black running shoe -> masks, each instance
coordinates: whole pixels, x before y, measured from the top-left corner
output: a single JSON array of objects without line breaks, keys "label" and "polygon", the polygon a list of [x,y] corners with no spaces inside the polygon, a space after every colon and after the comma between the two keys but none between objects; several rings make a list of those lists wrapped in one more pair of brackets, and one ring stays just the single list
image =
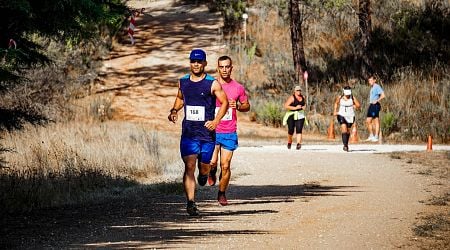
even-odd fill
[{"label": "black running shoe", "polygon": [[344,151],[348,152],[349,150],[348,146],[344,146],[343,149]]},{"label": "black running shoe", "polygon": [[213,168],[211,168],[208,178],[208,183],[210,186],[214,186],[216,182],[217,178],[216,175],[217,167]]},{"label": "black running shoe", "polygon": [[289,143],[287,145],[288,150],[289,149],[291,149],[291,145],[293,144]]},{"label": "black running shoe", "polygon": [[207,184],[208,179],[208,175],[203,175],[199,174],[197,177],[198,184],[201,186],[205,186],[206,182]]},{"label": "black running shoe", "polygon": [[301,148],[301,144],[299,142],[296,146],[296,150],[300,150]]},{"label": "black running shoe", "polygon": [[191,216],[198,216],[199,214],[199,212],[194,201],[188,201],[186,211],[187,209],[187,213]]}]

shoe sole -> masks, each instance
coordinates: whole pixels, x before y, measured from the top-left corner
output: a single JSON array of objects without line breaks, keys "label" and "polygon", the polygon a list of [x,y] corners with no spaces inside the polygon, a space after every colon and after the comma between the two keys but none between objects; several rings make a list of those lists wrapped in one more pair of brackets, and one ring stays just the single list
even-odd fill
[{"label": "shoe sole", "polygon": [[199,212],[196,206],[195,207],[195,203],[193,207],[187,207],[186,210],[188,214],[188,215],[193,216],[198,216],[199,214]]},{"label": "shoe sole", "polygon": [[[225,195],[223,196],[221,196],[218,199],[218,203],[222,206],[227,206],[228,204],[228,202]],[[221,199],[222,197],[224,198],[222,199]]]},{"label": "shoe sole", "polygon": [[208,181],[208,175],[198,175],[197,180],[198,184],[201,186],[205,186]]},{"label": "shoe sole", "polygon": [[223,201],[222,202],[218,200],[218,203],[222,206],[227,206],[228,205],[228,201],[227,200]]},{"label": "shoe sole", "polygon": [[218,177],[213,176],[215,177],[209,176],[208,177],[208,184],[211,186],[215,186],[217,178]]}]

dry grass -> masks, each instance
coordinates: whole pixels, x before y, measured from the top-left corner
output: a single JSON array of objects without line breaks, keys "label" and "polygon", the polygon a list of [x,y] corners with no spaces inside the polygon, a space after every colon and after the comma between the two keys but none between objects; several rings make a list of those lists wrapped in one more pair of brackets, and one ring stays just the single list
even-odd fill
[{"label": "dry grass", "polygon": [[[325,133],[330,122],[334,98],[341,94],[342,86],[349,85],[353,87],[354,93],[361,103],[361,111],[357,113],[358,132],[363,137],[368,136],[365,121],[370,87],[365,81],[356,79],[352,74],[356,67],[353,63],[354,40],[358,30],[357,16],[349,5],[341,9],[332,9],[328,14],[321,10],[310,13],[303,26],[305,52],[310,76],[308,93],[311,127],[305,127],[306,131]],[[247,44],[243,43],[242,34],[237,34],[229,40],[229,53],[237,64],[236,78],[242,81],[249,90],[255,113],[256,120],[260,123],[277,126],[279,123],[272,118],[283,116],[284,109],[275,110],[272,105],[265,105],[269,102],[282,104],[296,84],[293,66],[289,26],[286,10],[282,8],[279,2],[260,1],[253,7],[247,28]],[[383,102],[381,115],[383,136],[388,142],[424,142],[430,134],[436,143],[448,143],[450,139],[450,101],[450,80],[446,66],[436,62],[427,72],[406,67],[398,69],[392,73],[389,83],[382,84],[387,97]],[[404,7],[401,1],[374,3],[374,26],[393,25],[390,19],[395,11]],[[345,58],[352,59],[347,62]]]},{"label": "dry grass", "polygon": [[136,124],[107,122],[89,124],[83,123],[55,124],[44,127],[38,127],[28,126],[21,131],[9,132],[3,135],[3,145],[12,151],[2,153],[7,167],[0,170],[0,184],[2,191],[0,204],[8,211],[15,210],[30,210],[37,208],[97,200],[123,192],[125,188],[134,186],[152,178],[158,178],[161,174],[164,167],[180,158],[172,158],[177,152],[176,142]]}]

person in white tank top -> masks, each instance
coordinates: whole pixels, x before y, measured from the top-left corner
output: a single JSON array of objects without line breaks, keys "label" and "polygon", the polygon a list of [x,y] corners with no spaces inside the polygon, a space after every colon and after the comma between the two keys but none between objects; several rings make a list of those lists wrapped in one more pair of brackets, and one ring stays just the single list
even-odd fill
[{"label": "person in white tank top", "polygon": [[334,110],[333,114],[336,116],[341,128],[342,140],[344,146],[343,150],[348,152],[349,148],[348,149],[348,144],[350,136],[350,129],[355,121],[355,110],[360,108],[360,104],[358,100],[352,95],[351,86],[345,86],[343,90],[343,95],[338,96],[335,101],[334,106]]}]

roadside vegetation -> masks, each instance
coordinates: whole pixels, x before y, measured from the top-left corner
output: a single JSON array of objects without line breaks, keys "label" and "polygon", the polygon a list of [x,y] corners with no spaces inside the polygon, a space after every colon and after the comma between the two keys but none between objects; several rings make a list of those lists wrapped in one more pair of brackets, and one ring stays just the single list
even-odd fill
[{"label": "roadside vegetation", "polygon": [[[410,141],[421,142],[426,141],[428,135],[432,135],[436,143],[448,143],[450,139],[450,76],[449,72],[450,38],[447,31],[450,27],[450,7],[446,1],[434,0],[422,4],[417,1],[372,1],[372,39],[368,46],[368,55],[374,66],[373,74],[378,76],[388,98],[382,101],[381,125],[384,137],[387,141],[404,142]],[[284,112],[281,106],[296,84],[295,72],[293,65],[289,27],[290,20],[287,1],[242,1],[234,0],[227,4],[222,1],[213,1],[221,4],[224,15],[231,16],[227,20],[238,28],[231,29],[225,24],[225,43],[236,62],[238,77],[246,86],[250,93],[254,104],[253,109],[257,122],[271,126],[280,126],[280,120]],[[358,7],[355,1],[329,1],[301,1],[300,7],[305,18],[302,25],[306,62],[309,75],[307,93],[304,86],[304,94],[308,95],[310,126],[306,126],[306,132],[316,132],[325,133],[332,116],[332,104],[336,96],[341,95],[343,85],[351,85],[354,94],[362,103],[362,109],[357,114],[357,124],[362,136],[367,136],[364,126],[368,98],[369,86],[359,69],[358,60]],[[246,11],[249,16],[244,39],[244,28],[242,15]]]},{"label": "roadside vegetation", "polygon": [[[154,132],[142,125],[112,122],[113,113],[110,97],[98,95],[90,97],[90,92],[103,58],[108,55],[110,49],[121,39],[131,12],[121,0],[98,1],[94,0],[77,1],[10,1],[1,6],[2,37],[0,41],[0,136],[0,210],[9,213],[27,212],[41,208],[100,201],[123,195],[127,195],[141,189],[143,182],[161,175],[163,165],[172,164],[174,152],[165,149],[165,143],[172,143],[168,137],[161,143],[161,134]],[[168,189],[173,189],[172,185],[167,185]],[[165,188],[164,184],[157,189]]]},{"label": "roadside vegetation", "polygon": [[175,143],[168,140],[160,141],[161,134],[150,131],[143,126],[129,123],[101,122],[89,124],[81,122],[50,124],[46,126],[37,126],[27,125],[23,129],[4,133],[3,145],[12,151],[4,155],[5,167],[0,173],[0,206],[3,211],[28,211],[38,208],[102,200],[126,193],[132,187],[162,174],[163,166],[174,163],[173,154],[168,148],[167,143]]}]

